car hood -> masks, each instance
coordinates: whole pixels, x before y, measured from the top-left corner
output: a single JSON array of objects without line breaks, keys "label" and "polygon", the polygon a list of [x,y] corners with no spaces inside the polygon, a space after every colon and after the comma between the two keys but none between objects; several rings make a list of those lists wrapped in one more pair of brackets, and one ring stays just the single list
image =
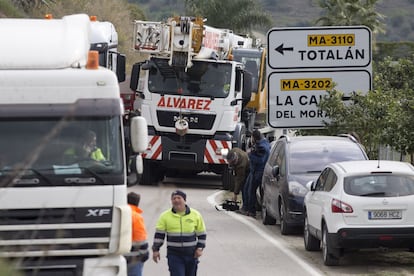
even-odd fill
[{"label": "car hood", "polygon": [[298,174],[290,175],[289,182],[292,181],[294,181],[301,184],[302,185],[306,187],[306,183],[307,183],[310,181],[316,181],[319,175],[319,173],[313,173],[311,174]]}]

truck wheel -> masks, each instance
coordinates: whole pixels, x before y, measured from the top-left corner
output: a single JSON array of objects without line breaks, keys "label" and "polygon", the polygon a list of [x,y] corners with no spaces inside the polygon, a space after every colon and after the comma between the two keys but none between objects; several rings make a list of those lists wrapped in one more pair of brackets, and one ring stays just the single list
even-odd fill
[{"label": "truck wheel", "polygon": [[148,160],[144,159],[143,162],[143,172],[142,177],[140,183],[142,185],[151,185],[155,182],[155,178],[153,174],[151,166],[152,164]]},{"label": "truck wheel", "polygon": [[226,165],[222,173],[222,186],[224,190],[232,190],[234,189],[233,176],[227,165]]},{"label": "truck wheel", "polygon": [[245,151],[246,149],[247,142],[246,129],[244,125],[241,129],[239,134],[238,135],[237,144],[235,146]]}]

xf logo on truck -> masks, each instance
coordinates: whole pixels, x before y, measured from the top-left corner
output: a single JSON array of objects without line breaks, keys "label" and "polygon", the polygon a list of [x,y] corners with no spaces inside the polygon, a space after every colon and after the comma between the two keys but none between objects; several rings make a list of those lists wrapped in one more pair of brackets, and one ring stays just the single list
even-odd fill
[{"label": "xf logo on truck", "polygon": [[111,209],[88,209],[88,214],[87,212],[86,217],[90,217],[91,216],[96,217],[100,216],[109,215],[111,213]]},{"label": "xf logo on truck", "polygon": [[158,103],[157,102],[157,107],[181,108],[185,109],[206,110],[210,110],[210,105],[213,101],[210,99],[197,99],[189,98],[173,97],[169,97],[161,96],[161,97]]},{"label": "xf logo on truck", "polygon": [[93,207],[77,208],[73,211],[75,211],[76,222],[110,222],[112,219],[112,208],[108,206],[107,207],[103,206],[101,207]]}]

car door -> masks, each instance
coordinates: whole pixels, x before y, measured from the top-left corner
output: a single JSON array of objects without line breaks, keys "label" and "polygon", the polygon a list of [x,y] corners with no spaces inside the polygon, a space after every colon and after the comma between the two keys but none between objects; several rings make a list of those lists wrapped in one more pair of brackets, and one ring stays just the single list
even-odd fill
[{"label": "car door", "polygon": [[[264,198],[266,202],[266,208],[269,213],[272,217],[276,218],[277,214],[277,199],[279,195],[279,190],[277,185],[278,183],[277,179],[280,178],[281,152],[284,144],[283,141],[278,141],[274,147],[266,164],[264,174],[263,180]],[[273,173],[276,167],[279,168],[279,173],[276,177]]]},{"label": "car door", "polygon": [[276,155],[274,167],[278,168],[277,174],[271,176],[273,177],[272,182],[272,193],[274,196],[271,206],[271,213],[275,218],[279,219],[279,204],[280,206],[279,200],[284,193],[286,193],[286,189],[288,189],[287,177],[286,158],[286,142],[282,140],[276,149]]},{"label": "car door", "polygon": [[318,230],[321,230],[321,223],[323,206],[326,199],[325,190],[326,182],[328,175],[331,170],[330,168],[325,168],[320,175],[316,181],[314,185],[314,190],[309,192],[310,193],[307,197],[306,206],[306,210],[309,224]]}]

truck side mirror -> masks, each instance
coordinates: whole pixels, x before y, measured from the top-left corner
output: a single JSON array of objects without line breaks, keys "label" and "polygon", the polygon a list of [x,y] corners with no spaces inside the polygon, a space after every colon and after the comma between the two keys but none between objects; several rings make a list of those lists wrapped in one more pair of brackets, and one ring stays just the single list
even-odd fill
[{"label": "truck side mirror", "polygon": [[118,82],[122,82],[125,81],[126,77],[126,56],[122,54],[117,53],[116,69],[116,73],[118,80]]},{"label": "truck side mirror", "polygon": [[137,91],[139,79],[139,76],[141,67],[141,63],[135,63],[132,68],[130,83],[130,89],[134,91]]},{"label": "truck side mirror", "polygon": [[147,149],[148,145],[148,132],[147,123],[144,117],[140,116],[135,116],[130,119],[130,129],[131,143],[133,151],[137,153],[143,152]]},{"label": "truck side mirror", "polygon": [[241,91],[241,80],[242,70],[238,68],[236,68],[236,72],[235,85],[235,89],[236,93]]}]

